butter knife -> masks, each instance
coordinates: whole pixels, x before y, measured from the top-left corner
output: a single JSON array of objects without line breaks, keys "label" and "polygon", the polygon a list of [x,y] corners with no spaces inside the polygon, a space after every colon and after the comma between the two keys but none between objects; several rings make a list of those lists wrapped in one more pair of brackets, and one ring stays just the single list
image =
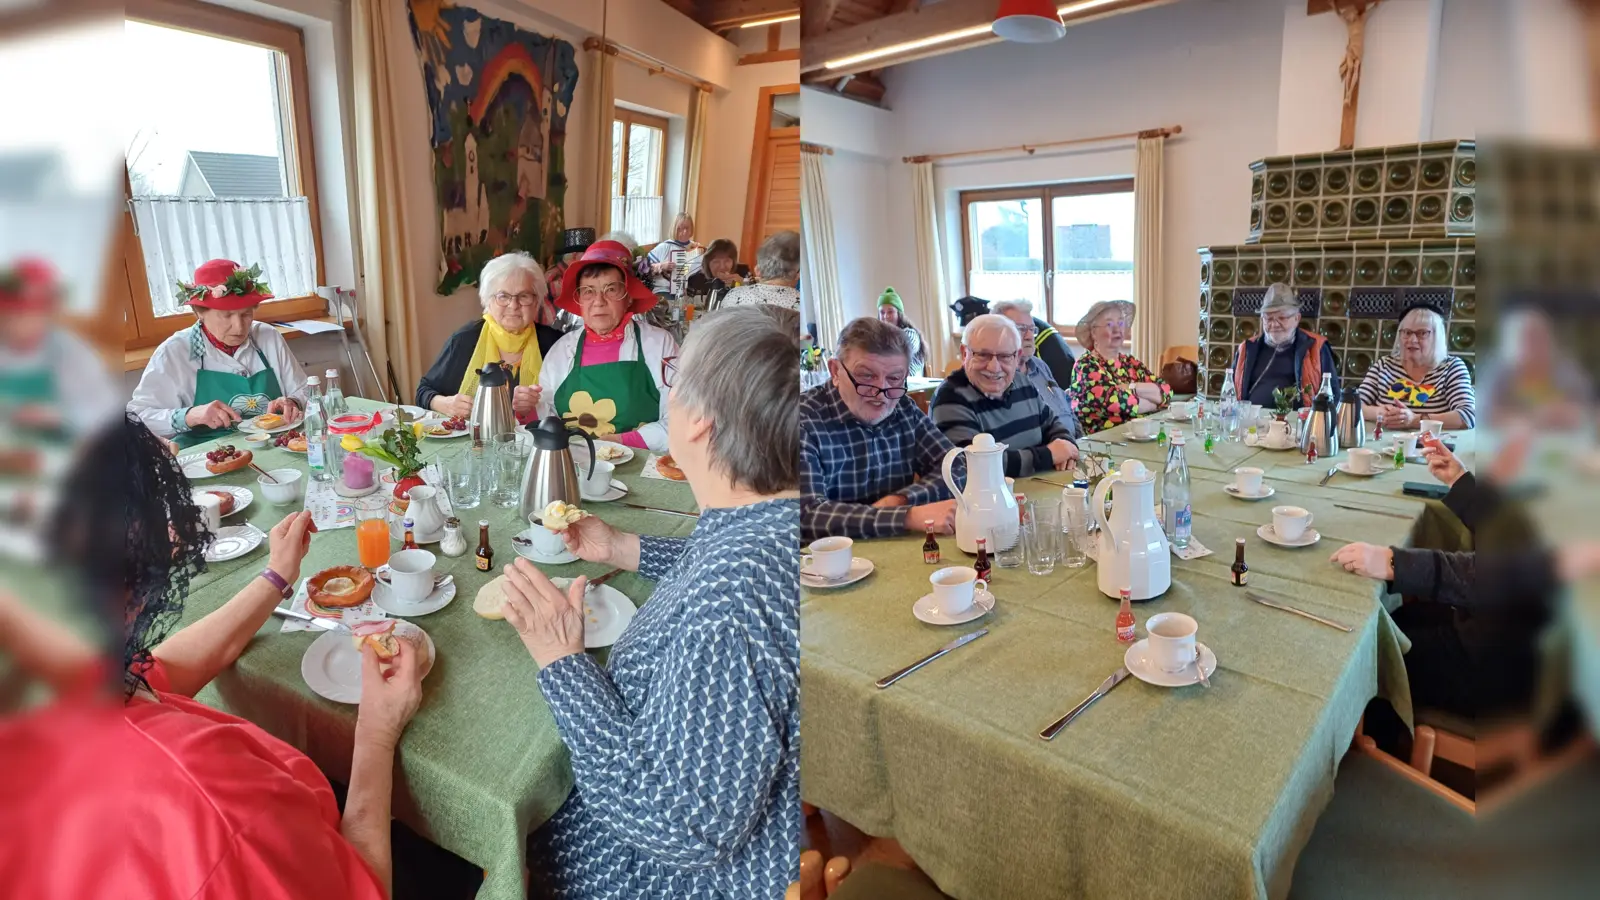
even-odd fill
[{"label": "butter knife", "polygon": [[1262,605],[1292,613],[1348,633],[1352,631],[1352,627],[1339,622],[1316,615],[1284,603],[1280,603],[1254,591],[1246,591],[1247,598]]},{"label": "butter knife", "polygon": [[986,628],[964,635],[925,657],[877,681],[876,686],[881,689],[888,687],[897,681],[944,655],[969,643],[987,634],[989,629]]},{"label": "butter knife", "polygon": [[1337,465],[1329,468],[1326,474],[1319,482],[1319,486],[1325,486],[1338,471]]},{"label": "butter knife", "polygon": [[1412,520],[1414,515],[1343,504],[1333,504],[1337,508],[1362,512],[1406,520]]},{"label": "butter knife", "polygon": [[323,630],[332,631],[350,631],[342,622],[315,616],[284,607],[274,607],[273,613],[282,617],[308,623]]},{"label": "butter knife", "polygon": [[622,568],[616,568],[586,583],[585,594],[589,593],[596,587],[604,584],[624,571]]},{"label": "butter knife", "polygon": [[699,518],[698,514],[659,508],[624,501],[621,505],[636,509],[691,518]]},{"label": "butter knife", "polygon": [[1039,735],[1043,740],[1050,741],[1062,730],[1071,723],[1084,711],[1096,701],[1108,693],[1129,676],[1129,671],[1125,666],[1121,666],[1103,681],[1097,689],[1065,715],[1041,731]]}]

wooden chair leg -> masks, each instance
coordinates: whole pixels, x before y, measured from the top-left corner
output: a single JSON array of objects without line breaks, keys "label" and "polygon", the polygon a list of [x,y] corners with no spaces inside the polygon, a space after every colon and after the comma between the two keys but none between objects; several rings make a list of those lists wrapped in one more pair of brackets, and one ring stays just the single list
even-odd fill
[{"label": "wooden chair leg", "polygon": [[1401,777],[1429,791],[1468,814],[1476,814],[1476,804],[1462,795],[1424,775],[1413,766],[1408,766],[1377,748],[1376,743],[1371,737],[1363,736],[1357,743],[1363,752]]},{"label": "wooden chair leg", "polygon": [[1431,726],[1421,725],[1415,729],[1413,746],[1410,763],[1414,769],[1426,776],[1431,776],[1431,770],[1435,749],[1437,734]]},{"label": "wooden chair leg", "polygon": [[844,857],[835,857],[828,862],[824,870],[823,877],[825,893],[830,896],[838,889],[839,885],[849,873],[851,869],[850,861]]}]

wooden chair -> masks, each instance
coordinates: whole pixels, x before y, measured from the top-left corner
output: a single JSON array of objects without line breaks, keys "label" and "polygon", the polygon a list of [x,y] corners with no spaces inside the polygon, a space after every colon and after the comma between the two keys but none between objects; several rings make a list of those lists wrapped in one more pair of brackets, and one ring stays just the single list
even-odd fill
[{"label": "wooden chair", "polygon": [[1155,368],[1158,373],[1162,367],[1180,358],[1184,358],[1199,362],[1199,349],[1197,345],[1180,345],[1166,348],[1161,355],[1159,363]]}]

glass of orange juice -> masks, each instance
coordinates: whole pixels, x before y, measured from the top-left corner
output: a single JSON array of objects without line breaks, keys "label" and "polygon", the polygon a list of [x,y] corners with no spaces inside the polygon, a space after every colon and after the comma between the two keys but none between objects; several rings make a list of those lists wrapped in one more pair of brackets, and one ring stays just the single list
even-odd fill
[{"label": "glass of orange juice", "polygon": [[373,572],[386,563],[391,555],[391,538],[386,497],[376,495],[358,499],[356,507],[358,553],[361,564]]}]

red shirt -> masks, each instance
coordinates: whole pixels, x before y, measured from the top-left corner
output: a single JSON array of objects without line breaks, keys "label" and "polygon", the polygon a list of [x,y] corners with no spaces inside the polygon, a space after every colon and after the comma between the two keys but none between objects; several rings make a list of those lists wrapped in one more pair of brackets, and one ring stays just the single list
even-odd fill
[{"label": "red shirt", "polygon": [[249,723],[170,692],[159,662],[146,676],[161,703],[137,696],[125,704],[66,703],[0,726],[0,808],[0,879],[5,895],[43,900],[237,900],[296,900],[318,897],[384,900],[381,883],[340,832],[340,816],[328,781],[307,756]]}]

